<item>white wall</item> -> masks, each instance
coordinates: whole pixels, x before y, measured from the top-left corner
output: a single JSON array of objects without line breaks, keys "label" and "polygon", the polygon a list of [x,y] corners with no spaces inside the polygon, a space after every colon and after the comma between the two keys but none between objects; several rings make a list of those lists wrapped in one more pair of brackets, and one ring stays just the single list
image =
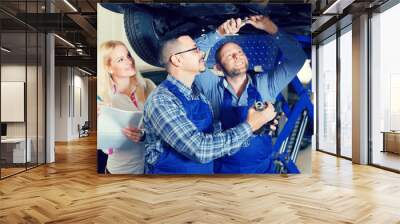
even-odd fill
[{"label": "white wall", "polygon": [[[45,134],[44,127],[45,123],[44,112],[44,91],[43,87],[44,85],[43,81],[44,75],[40,66],[38,67],[30,65],[25,66],[25,64],[11,63],[13,64],[3,64],[1,67],[1,81],[20,82],[24,82],[26,86],[26,107],[25,102],[21,112],[24,113],[26,109],[26,121],[20,122],[7,122],[7,137],[12,138],[24,138],[25,136],[30,139],[32,155],[32,161],[35,162],[37,158],[39,158],[39,163],[44,163],[44,153],[45,148],[44,135]],[[2,112],[7,111],[8,113],[12,113],[12,109],[8,107],[9,108],[1,108]],[[1,97],[7,97],[6,95]],[[38,157],[36,153],[39,153]]]},{"label": "white wall", "polygon": [[78,124],[83,125],[88,119],[88,77],[75,68],[69,67],[56,67],[55,100],[55,127],[56,125],[55,141],[67,141],[79,138],[78,128]]},{"label": "white wall", "polygon": [[78,124],[83,125],[85,121],[88,121],[88,77],[86,76],[84,77],[79,75],[83,73],[76,75],[76,71],[75,69],[74,81],[73,86],[74,84],[74,93],[73,91],[74,96],[72,96],[74,100],[74,102],[70,104],[75,106],[72,109],[72,115],[71,134],[72,138],[77,138],[79,137],[78,128],[77,129]]},{"label": "white wall", "polygon": [[[25,82],[25,75],[26,73],[25,68],[26,70],[25,64],[21,65],[22,64],[6,64],[1,66],[1,80],[4,81],[18,81]],[[7,137],[25,137],[25,123],[23,122],[7,122]],[[28,71],[32,69],[31,67],[27,67]],[[1,110],[7,110],[7,108],[1,108]]]},{"label": "white wall", "polygon": [[68,141],[68,126],[67,121],[68,121],[67,117],[69,116],[68,111],[68,102],[69,98],[68,93],[69,84],[68,67],[56,67],[55,70],[55,141]]},{"label": "white wall", "polygon": [[[25,78],[26,70],[29,74],[36,73],[36,67],[30,66],[25,67],[25,64],[21,65],[22,64],[5,64],[1,66],[1,81],[11,81],[26,82]],[[7,137],[25,137],[25,122],[7,122]],[[28,99],[27,100],[28,103],[32,101],[32,97],[36,97],[36,88],[34,93],[27,92]],[[28,121],[36,120],[36,114],[27,113]],[[1,108],[1,110],[6,110],[9,108]],[[28,128],[32,126],[29,124]],[[32,114],[35,117],[31,117]],[[36,85],[36,82],[33,84]],[[28,133],[29,135],[29,130]]]}]

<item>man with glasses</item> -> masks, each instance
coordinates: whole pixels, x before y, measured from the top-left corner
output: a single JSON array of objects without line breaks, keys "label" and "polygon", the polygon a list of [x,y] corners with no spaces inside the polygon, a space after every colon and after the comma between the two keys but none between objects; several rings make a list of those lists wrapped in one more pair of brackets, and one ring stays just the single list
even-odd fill
[{"label": "man with glasses", "polygon": [[[252,76],[248,74],[248,59],[242,48],[236,43],[228,42],[219,47],[216,53],[216,69],[224,73],[224,77],[219,77],[215,75],[210,71],[205,72],[196,77],[195,84],[211,103],[214,114],[214,119],[221,121],[222,126],[222,130],[228,130],[240,123],[246,118],[248,108],[253,106],[255,101],[270,102],[274,102],[276,97],[289,83],[297,74],[304,64],[306,57],[299,43],[295,41],[288,35],[278,31],[278,27],[268,18],[261,15],[249,17],[246,23],[250,24],[257,29],[264,31],[272,37],[275,43],[281,51],[285,59],[282,63],[277,65],[274,70],[267,73],[263,73]],[[252,135],[250,140],[244,144],[237,154],[227,155],[214,161],[215,169],[215,173],[274,173],[275,169],[272,163],[274,154],[273,150],[271,137],[267,134],[259,135]],[[219,30],[219,32],[210,33],[198,39],[197,43],[203,51],[208,51],[222,36],[225,30]],[[237,33],[244,23],[239,19],[229,21],[232,33]],[[291,173],[298,173],[297,167],[290,163]]]},{"label": "man with glasses", "polygon": [[[222,156],[234,154],[247,139],[251,136],[253,132],[272,119],[276,114],[272,105],[266,110],[259,112],[253,109],[249,109],[246,119],[238,125],[224,131],[219,130],[220,125],[214,125],[211,106],[193,83],[196,75],[205,70],[204,53],[198,49],[195,42],[188,36],[182,36],[168,41],[162,46],[161,61],[169,74],[166,80],[157,87],[149,97],[144,107],[144,122],[146,131],[145,156],[145,172],[152,174],[213,174],[213,160]],[[222,28],[227,32],[231,32],[232,28],[226,25]]]}]

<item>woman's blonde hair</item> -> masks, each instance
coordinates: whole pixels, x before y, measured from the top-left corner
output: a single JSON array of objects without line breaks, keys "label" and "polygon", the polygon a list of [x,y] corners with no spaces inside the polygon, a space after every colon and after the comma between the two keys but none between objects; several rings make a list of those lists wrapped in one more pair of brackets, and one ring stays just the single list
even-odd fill
[{"label": "woman's blonde hair", "polygon": [[[110,55],[113,50],[118,46],[123,46],[128,49],[123,42],[114,40],[110,40],[101,44],[99,50],[99,54],[100,56],[99,61],[100,65],[97,80],[97,89],[98,95],[102,98],[103,102],[107,104],[111,104],[111,97],[113,93],[113,86],[115,83],[113,82],[111,74],[108,73],[108,68],[110,65]],[[139,71],[135,68],[136,74],[130,77],[131,85],[132,90],[136,85],[136,95],[139,101],[143,103],[146,99],[145,93],[146,83]],[[135,62],[133,58],[132,60],[135,67]]]}]

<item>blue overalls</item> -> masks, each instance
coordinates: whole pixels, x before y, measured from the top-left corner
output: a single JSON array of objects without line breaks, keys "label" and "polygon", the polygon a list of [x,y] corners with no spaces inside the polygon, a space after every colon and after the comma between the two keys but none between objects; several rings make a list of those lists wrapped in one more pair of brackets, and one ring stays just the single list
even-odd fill
[{"label": "blue overalls", "polygon": [[[213,174],[213,162],[203,164],[190,159],[184,156],[175,150],[165,142],[163,142],[163,151],[154,165],[150,166],[149,167],[148,173],[155,174]],[[161,85],[163,85],[180,100],[183,106],[189,120],[193,122],[200,132],[207,133],[213,133],[213,123],[212,113],[208,104],[200,100],[188,100],[179,90],[176,86],[166,79]]]},{"label": "blue overalls", "polygon": [[[245,173],[249,174],[264,173],[272,173],[272,165],[273,150],[271,138],[268,134],[262,135],[254,135],[249,139],[250,144],[241,148],[238,152],[230,156],[225,156],[214,161],[214,173],[233,173],[238,174]],[[262,101],[261,96],[255,87],[251,84],[247,87],[248,101],[246,106],[232,106],[232,94],[225,88],[223,97],[223,101],[220,110],[220,120],[222,125],[222,129],[225,130],[233,127],[245,121],[248,113],[248,109],[254,105],[255,101]]]}]

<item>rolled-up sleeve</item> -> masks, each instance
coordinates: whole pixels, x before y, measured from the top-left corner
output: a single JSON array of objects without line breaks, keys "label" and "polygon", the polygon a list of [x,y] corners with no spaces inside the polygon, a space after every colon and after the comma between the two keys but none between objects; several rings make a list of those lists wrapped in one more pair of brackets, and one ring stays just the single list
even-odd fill
[{"label": "rolled-up sleeve", "polygon": [[249,138],[252,134],[251,128],[249,124],[245,122],[240,124],[233,128],[222,132],[216,132],[211,134],[207,134],[200,131],[197,128],[187,117],[182,105],[173,100],[169,96],[161,95],[154,98],[151,104],[152,106],[148,108],[149,116],[149,120],[154,129],[161,138],[173,148],[188,158],[202,163],[206,163],[225,155],[230,155],[239,150],[243,142]]},{"label": "rolled-up sleeve", "polygon": [[200,37],[195,39],[195,41],[197,45],[202,51],[207,53],[217,42],[224,38],[225,37],[221,35],[217,33],[219,32],[213,31],[206,34],[201,35]]},{"label": "rolled-up sleeve", "polygon": [[306,56],[302,48],[298,42],[288,34],[282,32],[278,32],[277,34],[272,36],[274,40],[274,42],[280,50],[283,56],[283,60],[279,63],[277,65],[274,70],[259,76],[259,80],[260,84],[258,88],[260,88],[261,92],[268,92],[272,98],[275,98],[290,82],[297,74],[305,63]]}]

